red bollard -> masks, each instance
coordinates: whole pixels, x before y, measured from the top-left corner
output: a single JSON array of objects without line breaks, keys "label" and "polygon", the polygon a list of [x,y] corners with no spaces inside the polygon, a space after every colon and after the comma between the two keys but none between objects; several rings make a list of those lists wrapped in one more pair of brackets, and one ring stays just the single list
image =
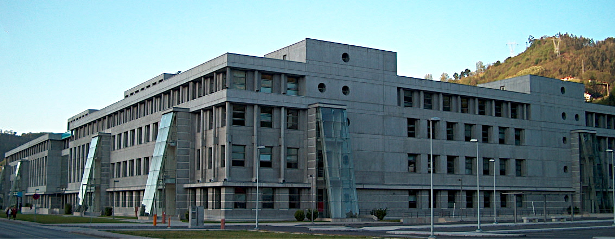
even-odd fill
[{"label": "red bollard", "polygon": [[166,214],[163,210],[162,217],[162,223],[165,224],[166,222]]},{"label": "red bollard", "polygon": [[224,230],[225,228],[225,219],[221,219],[221,230]]},{"label": "red bollard", "polygon": [[153,217],[153,226],[156,226],[157,224],[157,214],[154,214]]},{"label": "red bollard", "polygon": [[168,218],[168,224],[167,228],[171,228],[171,218]]}]

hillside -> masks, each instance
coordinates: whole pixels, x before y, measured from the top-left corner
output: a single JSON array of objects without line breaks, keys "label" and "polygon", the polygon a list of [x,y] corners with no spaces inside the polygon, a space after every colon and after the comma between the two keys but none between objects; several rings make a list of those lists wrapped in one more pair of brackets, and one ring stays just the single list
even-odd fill
[{"label": "hillside", "polygon": [[[610,37],[602,41],[595,41],[589,38],[579,37],[566,33],[550,37],[544,36],[539,39],[534,39],[531,35],[528,39],[529,47],[523,52],[511,58],[507,58],[503,63],[499,61],[485,66],[482,62],[478,62],[475,72],[466,69],[458,73],[453,74],[454,78],[446,79],[445,73],[441,79],[449,82],[472,85],[500,80],[517,76],[530,74],[559,79],[567,78],[571,80],[585,84],[587,92],[595,99],[599,99],[607,94],[607,86],[611,86],[615,80],[615,38]],[[555,49],[559,41],[559,55]]]},{"label": "hillside", "polygon": [[4,154],[10,150],[11,150],[27,142],[37,138],[44,134],[45,133],[25,133],[20,136],[19,135],[4,133],[0,133],[0,161],[4,161]]}]

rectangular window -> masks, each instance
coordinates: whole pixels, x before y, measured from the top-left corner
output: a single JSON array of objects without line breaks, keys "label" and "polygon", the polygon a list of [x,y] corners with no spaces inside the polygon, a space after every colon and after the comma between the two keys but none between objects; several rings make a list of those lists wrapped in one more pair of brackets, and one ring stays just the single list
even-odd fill
[{"label": "rectangular window", "polygon": [[454,208],[455,206],[456,192],[454,191],[448,191],[448,197],[447,195],[448,201],[447,199],[448,203],[448,208]]},{"label": "rectangular window", "polygon": [[478,109],[479,115],[486,115],[486,101],[482,99],[479,99],[478,102]]},{"label": "rectangular window", "polygon": [[446,125],[447,140],[454,140],[455,136],[455,129],[456,123],[452,122],[447,122]]},{"label": "rectangular window", "polygon": [[236,89],[245,90],[246,88],[246,72],[244,71],[233,70],[233,88]]},{"label": "rectangular window", "polygon": [[260,162],[260,167],[272,167],[272,147],[267,146],[266,148],[260,149],[260,158],[259,156]]},{"label": "rectangular window", "polygon": [[473,124],[464,124],[464,137],[465,141],[470,142],[473,138],[473,134],[472,134],[474,126]]},{"label": "rectangular window", "polygon": [[274,189],[272,188],[262,188],[261,197],[262,195],[262,208],[274,209]]},{"label": "rectangular window", "polygon": [[465,174],[468,175],[472,175],[473,173],[473,167],[474,163],[473,162],[475,158],[473,157],[465,157]]},{"label": "rectangular window", "polygon": [[128,175],[128,163],[127,161],[123,161],[122,164],[122,177],[127,177]]},{"label": "rectangular window", "polygon": [[452,96],[448,95],[443,95],[443,111],[451,111],[452,107]]},{"label": "rectangular window", "polygon": [[158,131],[158,123],[153,123],[152,128],[152,141],[154,141],[154,143],[157,139]]},{"label": "rectangular window", "polygon": [[287,77],[287,90],[286,94],[289,95],[298,95],[299,88],[298,85],[298,79],[293,77]]},{"label": "rectangular window", "polygon": [[461,97],[461,112],[464,113],[469,113],[469,99],[464,97]]},{"label": "rectangular window", "polygon": [[495,116],[498,117],[502,117],[502,113],[503,103],[502,101],[495,101]]},{"label": "rectangular window", "polygon": [[517,194],[515,195],[516,201],[516,207],[521,208],[523,207],[523,195]]},{"label": "rectangular window", "polygon": [[135,170],[135,175],[138,176],[142,174],[142,163],[141,158],[137,158],[135,162],[136,169]]},{"label": "rectangular window", "polygon": [[137,128],[137,133],[136,131],[137,137],[137,144],[143,144],[143,132],[142,127],[138,127],[140,128]]},{"label": "rectangular window", "polygon": [[225,167],[226,165],[226,154],[225,145],[221,145],[220,148],[220,165],[221,167]]},{"label": "rectangular window", "polygon": [[499,160],[499,166],[500,164],[499,170],[499,174],[502,175],[506,175],[507,168],[507,164],[508,160],[509,159],[501,158]]},{"label": "rectangular window", "polygon": [[474,200],[474,193],[475,192],[467,190],[469,191],[466,191],[466,208],[473,208],[474,202],[473,204]]},{"label": "rectangular window", "polygon": [[408,191],[409,195],[409,208],[417,208],[418,204],[418,191],[416,190],[410,190]]},{"label": "rectangular window", "polygon": [[491,126],[483,125],[482,128],[482,142],[485,143],[489,143],[490,141],[490,136]]},{"label": "rectangular window", "polygon": [[235,187],[234,192],[234,208],[246,208],[246,204],[247,200],[246,199],[246,193],[245,188],[239,187]]},{"label": "rectangular window", "polygon": [[260,125],[261,127],[272,128],[272,120],[273,108],[271,107],[261,107],[260,120]]},{"label": "rectangular window", "polygon": [[524,160],[522,159],[516,159],[515,162],[515,175],[518,176],[525,176],[524,169]]},{"label": "rectangular window", "polygon": [[[427,128],[428,126],[427,133],[428,139],[431,139],[432,137],[432,133],[433,131],[433,139],[436,139],[438,135],[438,121],[429,121],[431,122],[427,122]],[[433,130],[432,131],[432,126],[433,126]]]},{"label": "rectangular window", "polygon": [[207,159],[208,163],[208,169],[212,169],[213,167],[213,147],[208,147]]},{"label": "rectangular window", "polygon": [[144,175],[148,175],[149,174],[150,162],[149,158],[148,157],[144,157],[143,160],[144,161],[143,164],[143,173]]},{"label": "rectangular window", "polygon": [[298,148],[287,148],[286,162],[287,168],[291,168],[296,169],[298,168]]},{"label": "rectangular window", "polygon": [[492,192],[488,191],[484,191],[483,194],[484,199],[483,197],[484,208],[490,208],[491,206],[491,204],[490,204],[492,200],[491,197]]},{"label": "rectangular window", "polygon": [[523,133],[523,129],[521,129],[515,128],[515,145],[520,146],[518,145],[522,145],[523,142],[522,141]]},{"label": "rectangular window", "polygon": [[425,92],[424,95],[424,109],[433,109],[433,95],[434,94]]},{"label": "rectangular window", "polygon": [[233,112],[232,113],[232,125],[237,126],[245,126],[245,120],[246,110],[246,106],[244,105],[232,105]]},{"label": "rectangular window", "polygon": [[416,133],[417,125],[418,120],[416,119],[408,118],[407,121],[407,136],[410,137],[416,137]]},{"label": "rectangular window", "polygon": [[144,139],[145,143],[146,143],[150,142],[151,138],[150,140],[150,125],[146,125],[144,129],[145,133],[144,131],[145,134]]},{"label": "rectangular window", "polygon": [[455,156],[447,156],[447,174],[455,174],[455,162],[457,157]]},{"label": "rectangular window", "polygon": [[196,170],[201,170],[201,156],[200,149],[197,149],[195,153],[195,166]]},{"label": "rectangular window", "polygon": [[518,113],[518,104],[514,103],[509,104],[511,105],[511,118],[516,118],[514,119],[518,118],[519,114]]},{"label": "rectangular window", "polygon": [[236,166],[243,167],[245,164],[245,146],[243,145],[232,145],[232,166]]},{"label": "rectangular window", "polygon": [[213,129],[214,123],[214,114],[212,110],[208,110],[207,112],[208,116],[208,128],[209,130]]},{"label": "rectangular window", "polygon": [[407,154],[408,166],[408,172],[412,172],[412,173],[416,172],[417,166],[417,154]]},{"label": "rectangular window", "polygon": [[131,177],[134,176],[134,164],[135,160],[129,160],[128,175],[129,176]]},{"label": "rectangular window", "polygon": [[483,175],[490,175],[490,160],[492,159],[488,158],[483,158]]},{"label": "rectangular window", "polygon": [[504,192],[500,193],[500,207],[504,208],[507,207],[507,196],[509,195],[502,193]]},{"label": "rectangular window", "polygon": [[220,127],[225,127],[226,125],[226,118],[227,120],[226,114],[227,110],[225,106],[221,106],[223,107],[220,107]]},{"label": "rectangular window", "polygon": [[289,208],[292,209],[296,209],[300,208],[300,192],[299,188],[289,188]]},{"label": "rectangular window", "polygon": [[403,92],[403,106],[406,107],[412,107],[413,105],[413,99],[412,94],[413,96],[413,91],[408,90],[404,89]]},{"label": "rectangular window", "polygon": [[288,109],[287,112],[287,129],[298,129],[299,121],[299,110],[297,109]]},{"label": "rectangular window", "polygon": [[432,155],[428,154],[427,162],[428,168],[428,173],[431,173],[432,168],[434,169],[434,173],[438,173],[438,162],[439,156],[437,155],[433,155],[433,166],[432,163]]},{"label": "rectangular window", "polygon": [[499,144],[506,144],[506,134],[507,128],[505,127],[498,127],[499,137],[498,136],[499,140]]},{"label": "rectangular window", "polygon": [[273,83],[273,75],[263,74],[261,76],[261,85],[260,92],[268,93],[272,93]]}]

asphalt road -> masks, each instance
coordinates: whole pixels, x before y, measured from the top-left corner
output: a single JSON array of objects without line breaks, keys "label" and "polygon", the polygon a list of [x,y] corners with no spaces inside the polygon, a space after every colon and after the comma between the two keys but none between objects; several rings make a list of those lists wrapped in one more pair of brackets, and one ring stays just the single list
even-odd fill
[{"label": "asphalt road", "polygon": [[37,225],[33,223],[25,223],[17,221],[2,219],[0,219],[0,238],[97,238],[90,236],[70,233],[65,231],[57,230],[44,227]]}]

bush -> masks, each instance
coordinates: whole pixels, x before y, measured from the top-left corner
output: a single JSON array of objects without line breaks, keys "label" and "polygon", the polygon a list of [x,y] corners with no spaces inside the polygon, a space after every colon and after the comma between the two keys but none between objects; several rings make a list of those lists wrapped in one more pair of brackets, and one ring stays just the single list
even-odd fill
[{"label": "bush", "polygon": [[103,212],[104,214],[102,215],[107,216],[112,216],[113,214],[113,208],[111,207],[105,207]]},{"label": "bush", "polygon": [[66,205],[65,203],[64,210],[64,214],[72,214],[73,210],[72,212],[72,205],[67,203]]},{"label": "bush", "polygon": [[294,214],[295,219],[298,221],[304,221],[305,217],[305,214],[303,210],[297,210]]},{"label": "bush", "polygon": [[318,211],[316,210],[311,209],[307,209],[307,211],[306,218],[311,221],[312,220],[316,219],[317,217],[318,219]]},{"label": "bush", "polygon": [[373,209],[370,213],[370,215],[372,215],[376,216],[379,221],[383,220],[384,218],[387,214],[387,208],[383,209],[381,208],[377,208],[379,209]]},{"label": "bush", "polygon": [[32,204],[30,203],[25,203],[25,207],[32,207]]},{"label": "bush", "polygon": [[86,212],[88,208],[88,206],[86,205],[81,205],[77,206],[77,207],[75,211],[78,212]]}]

